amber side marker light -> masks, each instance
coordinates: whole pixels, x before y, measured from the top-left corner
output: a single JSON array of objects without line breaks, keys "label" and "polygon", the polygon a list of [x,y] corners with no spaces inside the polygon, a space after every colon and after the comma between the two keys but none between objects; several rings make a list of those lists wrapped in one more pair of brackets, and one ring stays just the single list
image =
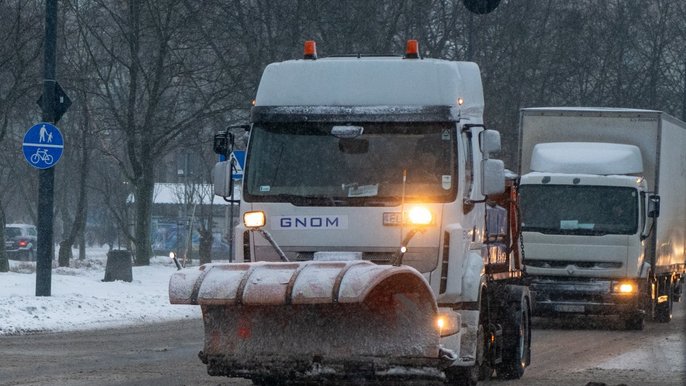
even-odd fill
[{"label": "amber side marker light", "polygon": [[177,270],[181,270],[182,268],[178,259],[175,252],[171,251],[169,255],[170,259],[174,262],[177,269]]}]

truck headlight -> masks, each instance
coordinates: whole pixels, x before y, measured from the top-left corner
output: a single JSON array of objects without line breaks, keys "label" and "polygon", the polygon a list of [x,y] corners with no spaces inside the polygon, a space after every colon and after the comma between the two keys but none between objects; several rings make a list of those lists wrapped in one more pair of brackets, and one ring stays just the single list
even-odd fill
[{"label": "truck headlight", "polygon": [[613,283],[613,287],[612,289],[613,293],[625,295],[628,295],[633,294],[637,292],[637,287],[635,283],[634,282],[626,281],[620,281],[622,282],[617,282]]},{"label": "truck headlight", "polygon": [[431,211],[427,208],[422,206],[417,206],[411,208],[408,213],[408,219],[411,225],[427,225],[431,224],[432,220],[432,215]]},{"label": "truck headlight", "polygon": [[434,319],[434,326],[438,332],[441,337],[449,336],[457,333],[460,329],[460,325],[461,321],[460,314],[452,310],[448,309],[439,309],[439,311],[436,315]]},{"label": "truck headlight", "polygon": [[243,221],[245,226],[250,229],[256,229],[260,228],[264,226],[266,222],[266,217],[264,211],[249,211],[244,213],[243,217]]}]

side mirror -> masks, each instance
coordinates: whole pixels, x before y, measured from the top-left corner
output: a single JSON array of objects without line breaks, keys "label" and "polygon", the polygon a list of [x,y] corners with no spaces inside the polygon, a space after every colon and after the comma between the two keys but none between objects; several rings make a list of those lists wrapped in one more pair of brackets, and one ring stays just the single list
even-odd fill
[{"label": "side mirror", "polygon": [[501,142],[500,133],[495,130],[490,130],[488,129],[483,131],[479,134],[479,138],[480,148],[483,155],[484,159],[488,159],[491,153],[499,152],[501,149]]},{"label": "side mirror", "polygon": [[658,218],[660,214],[660,196],[658,195],[650,195],[648,201],[647,216],[651,218]]},{"label": "side mirror", "polygon": [[486,159],[481,162],[481,193],[485,196],[504,193],[505,189],[505,179],[504,164],[502,160],[492,159]]},{"label": "side mirror", "polygon": [[213,149],[215,153],[221,156],[228,157],[233,148],[234,142],[234,136],[227,129],[215,134],[213,144]]},{"label": "side mirror", "polygon": [[234,181],[231,177],[231,173],[233,169],[233,164],[234,160],[233,159],[229,161],[221,161],[215,164],[212,172],[212,176],[214,188],[214,194],[222,197],[229,198],[233,196],[234,185]]}]

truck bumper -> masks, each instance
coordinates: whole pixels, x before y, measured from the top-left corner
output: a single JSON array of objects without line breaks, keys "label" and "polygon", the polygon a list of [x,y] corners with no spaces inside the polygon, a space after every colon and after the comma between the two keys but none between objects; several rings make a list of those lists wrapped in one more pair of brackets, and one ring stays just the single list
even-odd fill
[{"label": "truck bumper", "polygon": [[572,280],[565,278],[544,277],[530,279],[530,290],[534,295],[535,303],[533,315],[538,316],[546,316],[566,314],[607,315],[632,314],[640,311],[640,294],[642,290],[638,285],[634,291],[628,294],[613,293],[612,286],[619,280],[601,279],[592,279],[576,278]]},{"label": "truck bumper", "polygon": [[354,359],[340,360],[333,360],[326,358],[306,356],[299,358],[290,355],[287,361],[283,357],[277,358],[260,358],[252,362],[247,362],[243,359],[227,357],[222,355],[207,355],[201,352],[199,355],[202,361],[207,364],[208,374],[214,376],[242,377],[256,380],[265,379],[271,379],[290,380],[298,384],[318,384],[339,381],[357,383],[363,381],[370,384],[396,384],[410,382],[410,384],[425,384],[429,382],[445,382],[445,375],[442,369],[449,366],[450,360],[436,358],[406,358],[403,362],[396,359],[390,361],[386,358],[380,357],[358,357]]}]

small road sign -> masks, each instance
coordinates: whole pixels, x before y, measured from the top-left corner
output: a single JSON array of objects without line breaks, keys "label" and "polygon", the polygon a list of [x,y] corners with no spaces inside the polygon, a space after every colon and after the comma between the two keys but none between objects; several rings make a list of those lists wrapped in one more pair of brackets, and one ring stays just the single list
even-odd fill
[{"label": "small road sign", "polygon": [[50,123],[38,123],[30,128],[26,133],[23,141],[22,148],[26,161],[35,168],[40,169],[47,169],[53,167],[59,160],[63,152],[64,144],[63,138],[61,133],[57,127]]},{"label": "small road sign", "polygon": [[[55,92],[54,90],[55,98],[53,102],[54,115],[55,122],[59,121],[63,115],[68,109],[72,103],[69,97],[61,87],[58,82],[55,81],[54,84]],[[43,95],[41,95],[37,101],[37,103],[44,111],[48,109],[43,105]]]},{"label": "small road sign", "polygon": [[230,155],[230,159],[235,160],[234,164],[234,168],[231,172],[232,179],[237,180],[242,179],[243,175],[243,171],[245,166],[245,150],[234,150]]}]

